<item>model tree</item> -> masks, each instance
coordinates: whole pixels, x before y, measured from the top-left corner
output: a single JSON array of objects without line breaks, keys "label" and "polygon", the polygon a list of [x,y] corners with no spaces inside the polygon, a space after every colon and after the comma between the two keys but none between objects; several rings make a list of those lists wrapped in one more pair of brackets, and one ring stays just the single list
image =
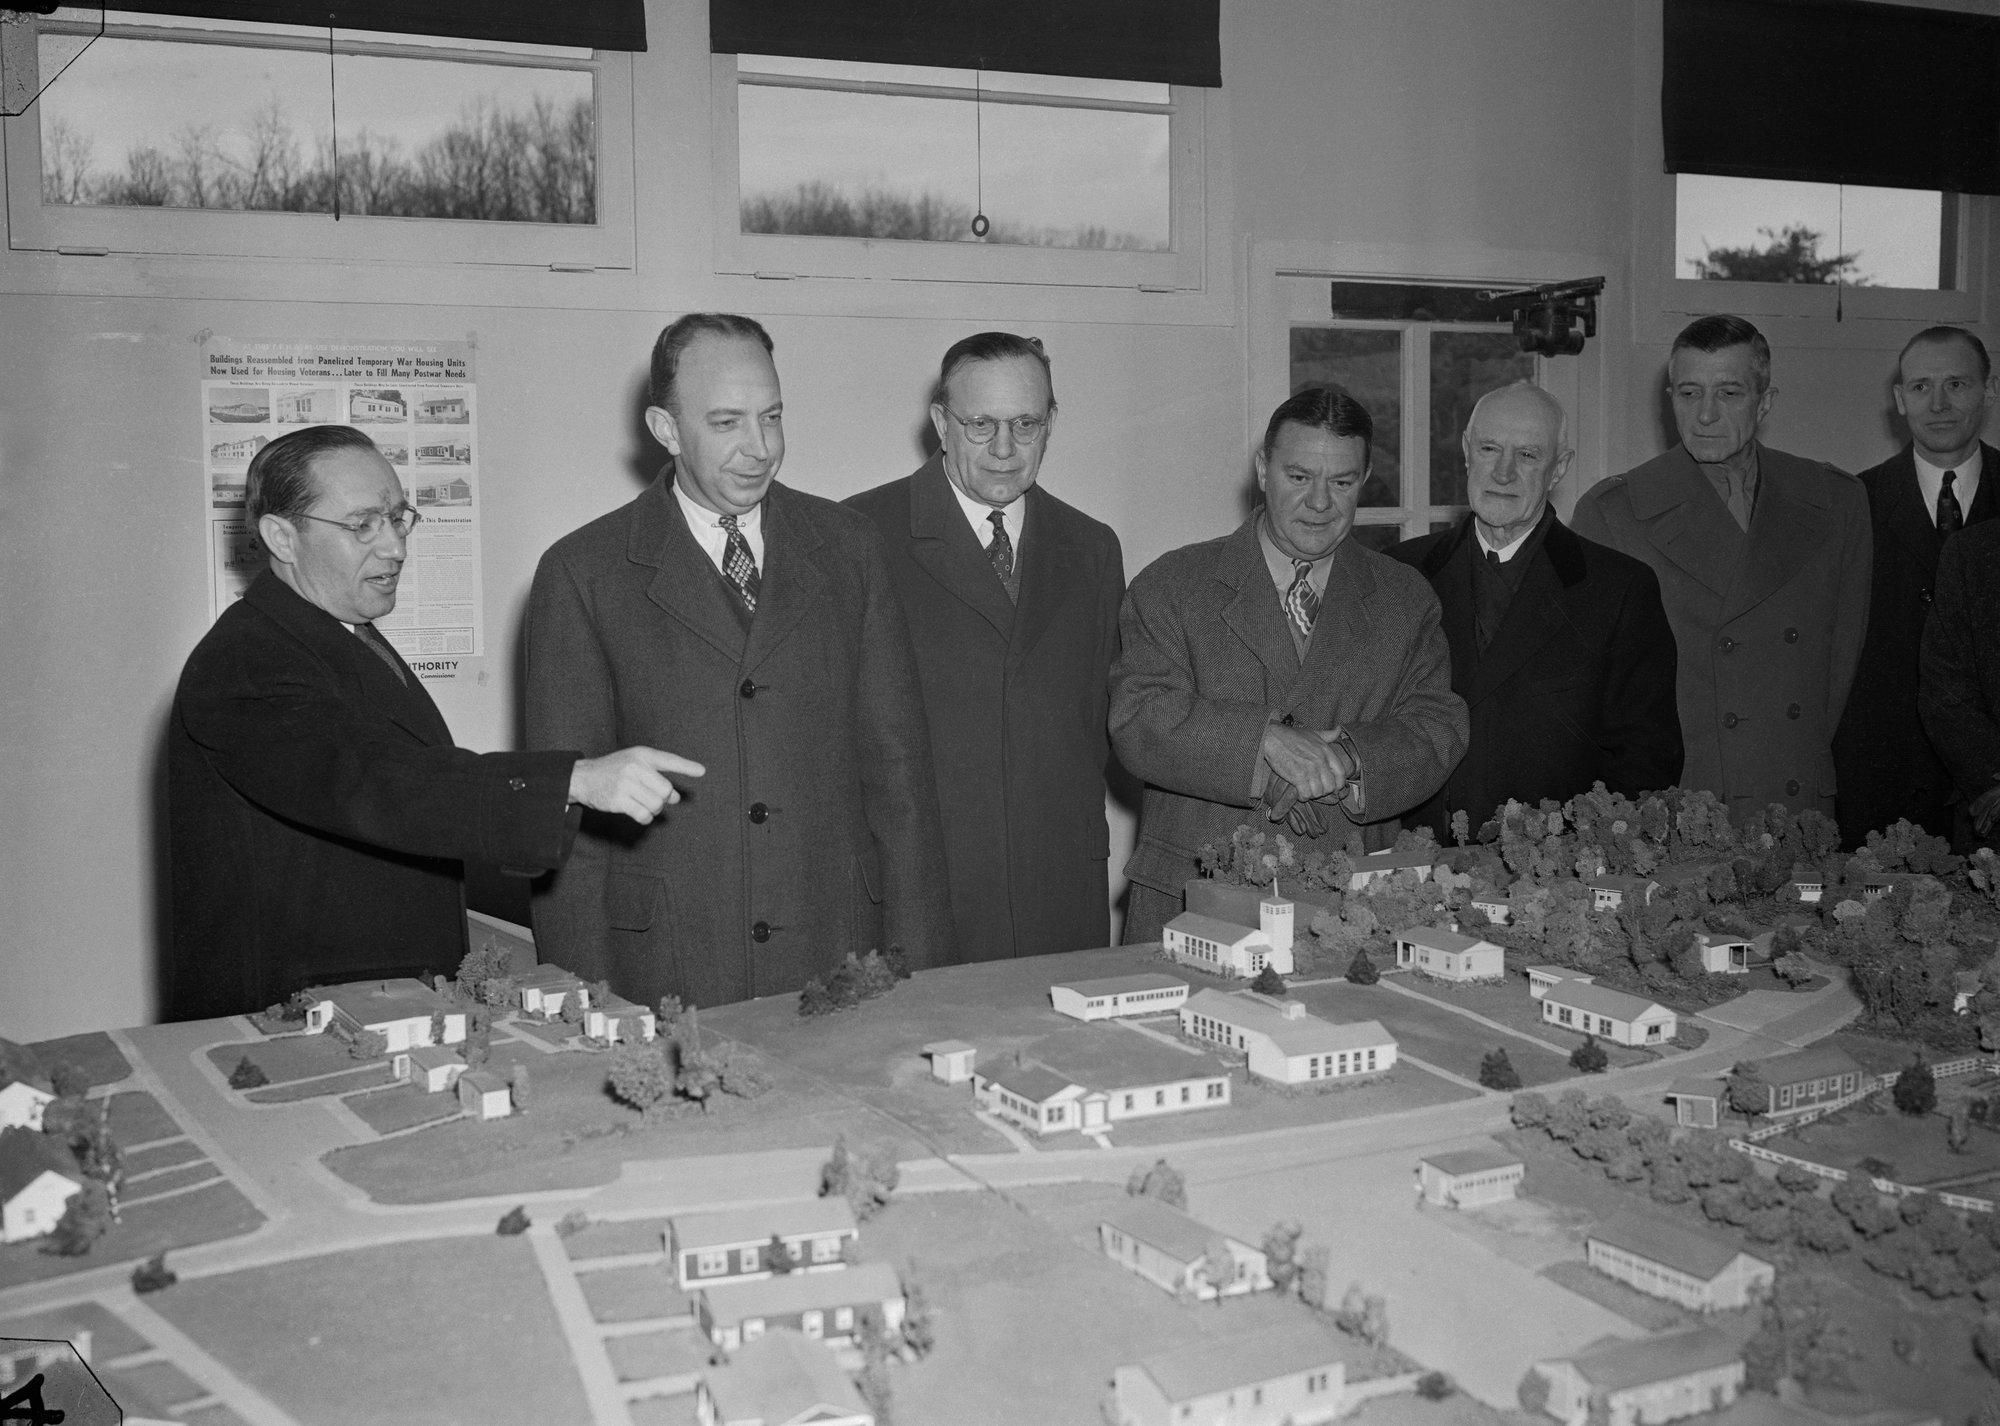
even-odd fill
[{"label": "model tree", "polygon": [[675,1074],[660,1051],[652,1045],[630,1045],[614,1053],[608,1065],[608,1087],[615,1098],[641,1111],[643,1120],[650,1123],[656,1108],[674,1093]]},{"label": "model tree", "polygon": [[1261,1246],[1266,1258],[1268,1274],[1275,1290],[1282,1295],[1289,1295],[1296,1289],[1300,1276],[1299,1246],[1303,1231],[1303,1225],[1294,1220],[1281,1220],[1265,1232]]},{"label": "model tree", "polygon": [[781,1234],[774,1230],[763,1250],[764,1266],[775,1275],[788,1275],[793,1271],[796,1264],[791,1248],[784,1240]]},{"label": "model tree", "polygon": [[1212,1234],[1208,1240],[1203,1257],[1192,1270],[1195,1278],[1213,1288],[1216,1294],[1215,1301],[1220,1305],[1226,1292],[1235,1285],[1242,1274],[1242,1265],[1231,1250],[1228,1241],[1220,1234]]},{"label": "model tree", "polygon": [[1587,1035],[1584,1041],[1573,1050],[1569,1059],[1570,1066],[1582,1073],[1603,1073],[1608,1066],[1609,1060],[1608,1053],[1593,1035]]},{"label": "model tree", "polygon": [[269,1081],[267,1073],[246,1054],[240,1058],[228,1077],[228,1082],[231,1088],[241,1091],[268,1085]]},{"label": "model tree", "polygon": [[509,1073],[509,1085],[511,1106],[514,1111],[519,1112],[525,1111],[528,1106],[530,1094],[529,1072],[526,1064],[516,1062]]},{"label": "model tree", "polygon": [[1149,1167],[1143,1166],[1135,1167],[1127,1182],[1126,1190],[1129,1195],[1151,1197],[1178,1209],[1186,1210],[1187,1202],[1184,1179],[1180,1172],[1171,1167],[1162,1157]]},{"label": "model tree", "polygon": [[503,1236],[515,1236],[525,1233],[531,1225],[531,1220],[523,1205],[517,1205],[500,1218],[496,1225],[496,1234]]},{"label": "model tree", "polygon": [[79,1192],[70,1197],[58,1222],[41,1244],[41,1252],[58,1256],[80,1256],[89,1252],[92,1244],[107,1231],[112,1220],[111,1200],[104,1186],[94,1179],[85,1179]]},{"label": "model tree", "polygon": [[1931,1113],[1936,1106],[1937,1096],[1935,1076],[1929,1064],[1919,1055],[1899,1073],[1892,1090],[1892,1101],[1899,1112],[1909,1116],[1922,1116]]},{"label": "model tree", "polygon": [[922,1283],[914,1279],[916,1268],[913,1262],[903,1276],[903,1290],[905,1301],[905,1315],[900,1329],[906,1356],[919,1360],[927,1356],[935,1347],[935,1314]]},{"label": "model tree", "polygon": [[1379,981],[1380,973],[1364,947],[1357,947],[1345,973],[1345,977],[1349,982],[1359,985],[1372,985]]},{"label": "model tree", "polygon": [[1504,1047],[1497,1047],[1481,1058],[1478,1074],[1478,1083],[1483,1087],[1499,1091],[1512,1091],[1521,1089],[1522,1081],[1520,1075],[1511,1062]]},{"label": "model tree", "polygon": [[1769,1084],[1762,1078],[1760,1067],[1753,1062],[1747,1061],[1736,1063],[1725,1082],[1724,1098],[1729,1109],[1744,1116],[1747,1122],[1768,1110],[1771,1100]]},{"label": "model tree", "polygon": [[1250,983],[1248,988],[1253,992],[1274,997],[1285,997],[1288,993],[1286,983],[1274,967],[1267,963]]},{"label": "model tree", "polygon": [[819,1197],[846,1196],[857,1222],[866,1222],[886,1207],[899,1180],[899,1170],[892,1152],[885,1148],[858,1154],[849,1151],[843,1135],[836,1139],[831,1157],[822,1168]]},{"label": "model tree", "polygon": [[166,1266],[164,1250],[135,1268],[131,1276],[131,1285],[136,1293],[147,1294],[173,1286],[178,1282],[178,1275]]}]

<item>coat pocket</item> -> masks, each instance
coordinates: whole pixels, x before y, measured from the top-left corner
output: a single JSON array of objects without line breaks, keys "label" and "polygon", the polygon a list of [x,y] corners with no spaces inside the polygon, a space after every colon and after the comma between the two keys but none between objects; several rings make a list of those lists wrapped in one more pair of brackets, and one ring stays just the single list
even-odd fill
[{"label": "coat pocket", "polygon": [[659,878],[627,872],[613,871],[606,876],[605,907],[608,924],[615,929],[638,932],[648,930],[664,912],[666,884]]}]

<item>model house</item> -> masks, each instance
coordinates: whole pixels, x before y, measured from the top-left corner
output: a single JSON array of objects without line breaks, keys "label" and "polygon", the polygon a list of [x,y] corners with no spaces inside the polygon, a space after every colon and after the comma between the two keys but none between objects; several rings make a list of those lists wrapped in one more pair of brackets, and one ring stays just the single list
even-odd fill
[{"label": "model house", "polygon": [[1421,1159],[1418,1166],[1419,1189],[1426,1202],[1446,1207],[1467,1208],[1513,1199],[1526,1171],[1522,1159],[1493,1146],[1431,1154]]},{"label": "model house", "polygon": [[418,1084],[428,1093],[443,1092],[452,1088],[468,1067],[458,1053],[440,1046],[420,1046],[392,1056],[392,1073],[396,1079]]},{"label": "model house", "polygon": [[1953,1010],[1954,1014],[1968,1014],[1973,1000],[1984,988],[1984,981],[1979,971],[1959,971],[1954,974],[1954,989]]},{"label": "model house", "polygon": [[1653,1426],[1721,1409],[1735,1400],[1742,1387],[1745,1371],[1739,1347],[1714,1327],[1698,1326],[1635,1340],[1608,1338],[1569,1358],[1535,1363],[1531,1370],[1540,1375],[1549,1387],[1543,1411],[1566,1426],[1583,1426],[1587,1421],[1606,1426]]},{"label": "model house", "polygon": [[507,1081],[490,1072],[482,1070],[470,1070],[457,1077],[456,1088],[462,1109],[483,1121],[507,1117],[513,1112],[511,1089]]},{"label": "model house", "polygon": [[853,1340],[864,1313],[874,1313],[888,1332],[900,1327],[906,1305],[896,1270],[884,1263],[864,1263],[838,1272],[789,1274],[704,1288],[697,1294],[696,1318],[703,1333],[715,1346],[731,1352],[777,1328],[792,1328],[807,1337],[838,1345]]},{"label": "model house", "polygon": [[1438,858],[1437,850],[1401,852],[1386,850],[1355,857],[1349,883],[1349,890],[1359,891],[1376,882],[1386,880],[1400,871],[1414,872],[1417,880],[1429,880]]},{"label": "model house", "polygon": [[[1241,926],[1262,927],[1261,904],[1272,890],[1252,885],[1236,885],[1210,878],[1196,877],[1183,884],[1184,910]],[[1313,917],[1321,911],[1337,912],[1337,896],[1324,900],[1287,889],[1284,897],[1293,902],[1295,927],[1308,927]]]},{"label": "model house", "polygon": [[1314,1426],[1340,1415],[1344,1402],[1346,1367],[1340,1342],[1325,1327],[1307,1320],[1246,1336],[1206,1338],[1196,1344],[1115,1369],[1112,1403],[1121,1426]]},{"label": "model house", "polygon": [[1511,924],[1511,902],[1509,898],[1500,896],[1474,897],[1470,904],[1472,908],[1485,916],[1488,924],[1505,926]]},{"label": "model house", "polygon": [[1820,1107],[1858,1093],[1870,1077],[1848,1053],[1834,1046],[1814,1046],[1785,1055],[1751,1062],[1769,1090],[1768,1107],[1761,1112],[1781,1118]]},{"label": "model house", "polygon": [[657,1018],[654,1012],[612,993],[600,998],[592,995],[584,1016],[584,1028],[586,1036],[610,1044],[625,1042],[649,1042],[657,1038]]},{"label": "model house", "polygon": [[973,1073],[974,1095],[981,1108],[1038,1134],[1076,1130],[1095,1131],[1124,1119],[1226,1106],[1232,1101],[1228,1069],[1210,1055],[1192,1055],[1126,1032],[1079,1032],[1048,1037],[1025,1048],[1017,1062]]},{"label": "model house", "polygon": [[1677,1124],[1690,1127],[1715,1128],[1719,1122],[1721,1105],[1726,1088],[1720,1080],[1701,1078],[1682,1078],[1672,1081],[1665,1097],[1675,1102]]},{"label": "model house", "polygon": [[1162,973],[1145,973],[1132,975],[1050,985],[1051,1002],[1057,1011],[1081,1020],[1091,1021],[1122,1016],[1167,1013],[1178,1009],[1187,1000],[1189,988],[1186,982]]},{"label": "model house", "polygon": [[[1099,1225],[1100,1249],[1113,1261],[1171,1293],[1188,1294],[1204,1301],[1271,1288],[1267,1258],[1261,1249],[1206,1226],[1180,1210],[1151,1197],[1129,1195],[1105,1213]],[[1225,1268],[1210,1256],[1223,1251],[1230,1260]],[[1214,1280],[1220,1276],[1227,1279],[1219,1289]]]},{"label": "model house", "polygon": [[1586,1238],[1587,1262],[1591,1267],[1647,1293],[1700,1312],[1741,1309],[1762,1297],[1776,1276],[1773,1264],[1740,1250],[1728,1241],[1649,1217],[1620,1215],[1594,1229]]},{"label": "model house", "polygon": [[1594,975],[1565,967],[1545,964],[1526,967],[1531,998],[1540,999],[1555,985],[1566,980],[1574,980],[1586,985],[1594,982]]},{"label": "model house", "polygon": [[1628,896],[1636,897],[1643,904],[1649,904],[1660,885],[1657,881],[1641,876],[1613,874],[1602,874],[1586,879],[1585,885],[1592,893],[1592,910],[1614,910],[1620,907]]},{"label": "model house", "polygon": [[0,1128],[20,1128],[38,1132],[42,1129],[43,1109],[56,1098],[46,1081],[39,1082],[29,1079],[9,1078],[0,1083]]},{"label": "model house", "polygon": [[775,1275],[774,1238],[787,1252],[787,1271],[821,1271],[843,1267],[843,1249],[859,1236],[850,1206],[844,1196],[834,1195],[791,1203],[675,1216],[669,1224],[665,1239],[680,1286],[685,1289],[762,1279]]},{"label": "model house", "polygon": [[1824,895],[1824,881],[1819,878],[1802,879],[1796,877],[1789,884],[1798,895],[1800,900],[1807,903],[1819,903]]},{"label": "model house", "polygon": [[920,1052],[930,1059],[932,1077],[948,1084],[960,1083],[973,1078],[976,1047],[964,1041],[948,1040],[925,1044]]},{"label": "model house", "polygon": [[[452,1002],[413,978],[396,978],[382,981],[309,989],[313,1001],[304,1018],[304,1033],[321,1033],[337,1022],[351,1032],[369,1031],[383,1036],[388,1052],[393,1053],[436,1043],[455,1044],[466,1038],[466,1014]],[[441,1026],[441,1037],[433,1032]]]},{"label": "model house", "polygon": [[349,401],[349,420],[356,422],[400,422],[405,418],[407,407],[398,391],[368,391],[358,390],[351,393]]},{"label": "model house", "polygon": [[1260,995],[1203,989],[1179,1012],[1182,1034],[1245,1054],[1251,1073],[1282,1084],[1296,1084],[1384,1073],[1396,1063],[1397,1043],[1377,1020],[1337,1024],[1310,1015],[1302,1003],[1290,1000],[1276,1001]]},{"label": "model house", "polygon": [[39,1237],[55,1229],[71,1197],[82,1190],[84,1177],[67,1145],[34,1129],[11,1127],[0,1130],[0,1243],[12,1243]]},{"label": "model house", "polygon": [[1413,927],[1394,933],[1394,943],[1398,967],[1417,971],[1440,979],[1457,982],[1499,980],[1505,976],[1503,949],[1494,943],[1455,931],[1423,927]]},{"label": "model house", "polygon": [[1696,934],[1696,947],[1699,953],[1704,971],[1713,974],[1748,974],[1753,944],[1749,940],[1729,934],[1702,932]]},{"label": "model house", "polygon": [[1163,948],[1171,958],[1220,975],[1254,977],[1268,965],[1281,975],[1292,974],[1295,903],[1278,895],[1275,890],[1259,898],[1259,924],[1247,926],[1188,911],[1168,922],[1162,933]]},{"label": "model house", "polygon": [[1653,1001],[1567,977],[1545,991],[1541,997],[1543,1022],[1635,1047],[1673,1040],[1678,1031],[1675,1012]]},{"label": "model house", "polygon": [[521,1007],[524,1011],[553,1018],[559,1016],[567,999],[574,996],[580,1009],[587,1009],[591,1002],[591,990],[575,974],[562,967],[550,964],[543,964],[514,977]]},{"label": "model house", "polygon": [[696,1389],[695,1410],[699,1426],[875,1426],[876,1418],[828,1347],[790,1328],[775,1328],[736,1349],[725,1363],[706,1367]]}]

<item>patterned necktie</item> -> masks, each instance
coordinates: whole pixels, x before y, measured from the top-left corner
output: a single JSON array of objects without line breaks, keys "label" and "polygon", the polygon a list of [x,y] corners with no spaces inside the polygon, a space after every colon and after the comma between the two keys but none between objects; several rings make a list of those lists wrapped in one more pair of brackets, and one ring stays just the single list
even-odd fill
[{"label": "patterned necktie", "polygon": [[739,528],[737,515],[723,514],[718,517],[719,523],[728,533],[722,565],[724,576],[737,591],[748,612],[755,613],[760,585],[760,574],[745,537]]},{"label": "patterned necktie", "polygon": [[354,626],[357,635],[368,649],[385,663],[403,685],[407,686],[408,674],[402,662],[385,639],[371,622],[364,622]]},{"label": "patterned necktie", "polygon": [[1310,582],[1311,562],[1294,559],[1295,578],[1287,590],[1284,602],[1287,613],[1301,636],[1309,639],[1321,602],[1319,594],[1314,591]]},{"label": "patterned necktie", "polygon": [[986,550],[997,575],[1007,589],[1011,600],[1015,597],[1016,586],[1014,578],[1014,548],[1005,527],[1003,511],[994,510],[988,517],[994,532]]},{"label": "patterned necktie", "polygon": [[1941,538],[1946,538],[1960,530],[1964,523],[1962,508],[1952,488],[1955,480],[1955,471],[1947,470],[1943,474],[1941,487],[1936,506],[1936,527]]},{"label": "patterned necktie", "polygon": [[1752,508],[1747,486],[1747,476],[1742,472],[1731,470],[1726,475],[1729,493],[1726,502],[1733,519],[1746,534],[1749,530],[1752,516]]}]

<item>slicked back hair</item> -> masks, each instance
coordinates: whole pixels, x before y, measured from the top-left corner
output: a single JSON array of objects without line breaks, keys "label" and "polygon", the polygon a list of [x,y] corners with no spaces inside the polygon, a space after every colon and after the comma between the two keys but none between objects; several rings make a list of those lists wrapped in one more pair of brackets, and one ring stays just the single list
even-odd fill
[{"label": "slicked back hair", "polygon": [[702,335],[756,341],[769,353],[774,354],[774,343],[765,328],[754,319],[736,314],[716,312],[697,312],[684,315],[666,327],[657,339],[651,355],[649,394],[651,404],[679,415],[675,406],[678,366],[685,349]]},{"label": "slicked back hair", "polygon": [[1676,336],[1669,353],[1669,372],[1673,355],[1683,350],[1694,350],[1706,353],[1714,353],[1739,345],[1748,345],[1752,352],[1754,376],[1759,394],[1770,388],[1771,349],[1767,339],[1751,322],[1733,315],[1712,315],[1700,318],[1688,325]]},{"label": "slicked back hair", "polygon": [[363,431],[348,425],[316,425],[289,432],[259,449],[249,464],[246,477],[246,516],[252,529],[265,514],[294,519],[305,514],[320,496],[312,464],[321,455],[351,448],[379,453],[374,441]]},{"label": "slicked back hair", "polygon": [[931,398],[933,405],[948,406],[948,387],[951,379],[960,368],[975,362],[997,361],[1023,357],[1037,361],[1044,372],[1050,394],[1049,411],[1056,410],[1051,362],[1039,338],[1021,336],[1008,332],[990,331],[969,336],[952,345],[944,355]]},{"label": "slicked back hair", "polygon": [[1274,411],[1267,426],[1261,449],[1266,459],[1270,456],[1282,426],[1293,423],[1327,431],[1335,436],[1346,438],[1359,437],[1364,442],[1364,469],[1372,460],[1373,420],[1365,407],[1344,387],[1329,383],[1305,387],[1291,396]]},{"label": "slicked back hair", "polygon": [[1960,340],[1967,344],[1975,354],[1979,365],[1982,382],[1991,379],[1992,367],[1988,350],[1980,338],[1965,328],[1947,324],[1928,327],[1910,338],[1898,354],[1896,385],[1901,386],[1901,363],[1912,348],[1921,343]]}]

